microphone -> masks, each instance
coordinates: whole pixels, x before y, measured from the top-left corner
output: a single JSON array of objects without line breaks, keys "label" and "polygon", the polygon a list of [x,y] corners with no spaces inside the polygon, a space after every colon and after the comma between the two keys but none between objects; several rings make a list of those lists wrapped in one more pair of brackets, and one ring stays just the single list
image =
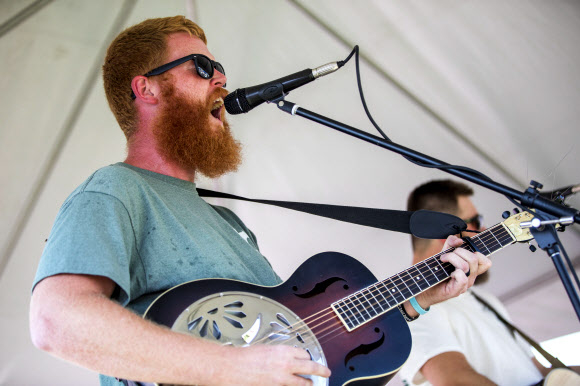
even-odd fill
[{"label": "microphone", "polygon": [[270,102],[289,93],[290,91],[310,82],[318,78],[336,71],[346,63],[345,62],[332,62],[313,69],[306,69],[273,81],[250,87],[238,89],[226,96],[224,100],[224,104],[227,112],[233,115],[247,112],[264,102]]},{"label": "microphone", "polygon": [[551,200],[556,199],[563,201],[566,197],[573,195],[580,191],[580,184],[578,184],[560,188],[552,191],[544,192],[539,192],[540,196],[544,197]]}]

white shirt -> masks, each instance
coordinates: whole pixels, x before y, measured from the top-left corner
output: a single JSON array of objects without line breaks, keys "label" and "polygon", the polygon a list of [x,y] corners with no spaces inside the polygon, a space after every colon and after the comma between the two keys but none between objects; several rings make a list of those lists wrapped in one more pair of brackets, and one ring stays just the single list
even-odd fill
[{"label": "white shirt", "polygon": [[[531,360],[532,354],[529,344],[518,336],[516,340],[505,325],[486,307],[482,304],[469,292],[431,307],[429,312],[409,324],[412,335],[413,343],[409,358],[400,371],[400,375],[406,385],[430,385],[419,370],[427,360],[441,353],[454,351],[464,354],[471,367],[497,384],[513,386],[534,384],[542,380],[542,375]],[[505,318],[509,320],[507,312],[499,300],[489,293],[477,288],[476,293],[493,307]]]}]

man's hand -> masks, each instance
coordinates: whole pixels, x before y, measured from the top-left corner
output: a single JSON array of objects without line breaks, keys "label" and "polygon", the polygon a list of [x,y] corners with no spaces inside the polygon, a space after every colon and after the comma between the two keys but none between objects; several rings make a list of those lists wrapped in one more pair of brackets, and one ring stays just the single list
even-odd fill
[{"label": "man's hand", "polygon": [[330,374],[330,370],[326,367],[311,360],[309,354],[303,349],[282,345],[257,345],[248,347],[229,347],[234,372],[229,374],[217,373],[225,379],[219,379],[218,384],[261,385],[311,385],[312,381],[299,375],[315,375],[327,378]]},{"label": "man's hand", "polygon": [[[477,275],[486,272],[491,266],[491,260],[479,252],[473,253],[461,248],[457,248],[451,252],[442,255],[440,261],[451,263],[456,269],[451,275],[450,279],[433,287],[415,297],[424,310],[432,305],[457,296],[467,291],[473,284]],[[455,236],[449,236],[444,244],[442,252],[452,247],[458,247],[463,244],[463,240]],[[413,309],[410,316],[415,316],[416,314]],[[404,309],[411,311],[409,306]],[[465,275],[469,272],[469,276]]]},{"label": "man's hand", "polygon": [[174,331],[146,320],[109,299],[115,285],[110,279],[98,276],[63,274],[49,277],[38,283],[34,290],[31,303],[30,325],[33,341],[38,347],[64,359],[95,371],[125,379],[172,384],[205,384],[306,385],[311,384],[311,380],[298,376],[304,374],[327,377],[331,374],[329,369],[311,360],[309,354],[304,350],[288,346],[257,345],[250,347],[229,347]]}]

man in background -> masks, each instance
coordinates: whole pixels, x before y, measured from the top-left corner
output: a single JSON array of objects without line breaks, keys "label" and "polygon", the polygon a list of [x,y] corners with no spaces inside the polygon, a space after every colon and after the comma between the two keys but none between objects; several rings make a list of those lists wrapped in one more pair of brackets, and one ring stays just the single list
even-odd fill
[{"label": "man in background", "polygon": [[[436,385],[532,385],[538,383],[550,371],[535,359],[528,344],[520,336],[515,337],[493,312],[476,299],[474,292],[497,310],[504,318],[509,319],[506,309],[496,297],[478,287],[448,301],[434,306],[418,320],[410,324],[413,341],[410,357],[401,370],[400,375],[407,385],[431,384]],[[423,209],[452,214],[464,220],[470,230],[481,231],[485,229],[481,222],[482,218],[470,198],[473,194],[473,190],[464,184],[450,180],[435,180],[417,187],[408,197],[407,210],[412,211]],[[445,240],[420,239],[412,236],[413,264],[424,260],[440,252]],[[476,278],[475,285],[481,284],[488,280],[489,270]],[[471,232],[465,236],[473,236]]]}]

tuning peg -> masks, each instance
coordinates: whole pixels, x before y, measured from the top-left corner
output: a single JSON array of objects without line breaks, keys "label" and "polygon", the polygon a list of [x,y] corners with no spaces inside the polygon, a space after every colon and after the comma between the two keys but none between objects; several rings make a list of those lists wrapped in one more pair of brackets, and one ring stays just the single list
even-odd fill
[{"label": "tuning peg", "polygon": [[516,214],[520,213],[520,209],[518,208],[514,208],[513,210],[514,214]]},{"label": "tuning peg", "polygon": [[529,248],[531,252],[535,252],[537,249],[532,243],[531,245],[530,243]]},{"label": "tuning peg", "polygon": [[510,217],[510,213],[509,211],[505,211],[502,213],[502,217],[505,219],[508,219],[506,218]]}]

